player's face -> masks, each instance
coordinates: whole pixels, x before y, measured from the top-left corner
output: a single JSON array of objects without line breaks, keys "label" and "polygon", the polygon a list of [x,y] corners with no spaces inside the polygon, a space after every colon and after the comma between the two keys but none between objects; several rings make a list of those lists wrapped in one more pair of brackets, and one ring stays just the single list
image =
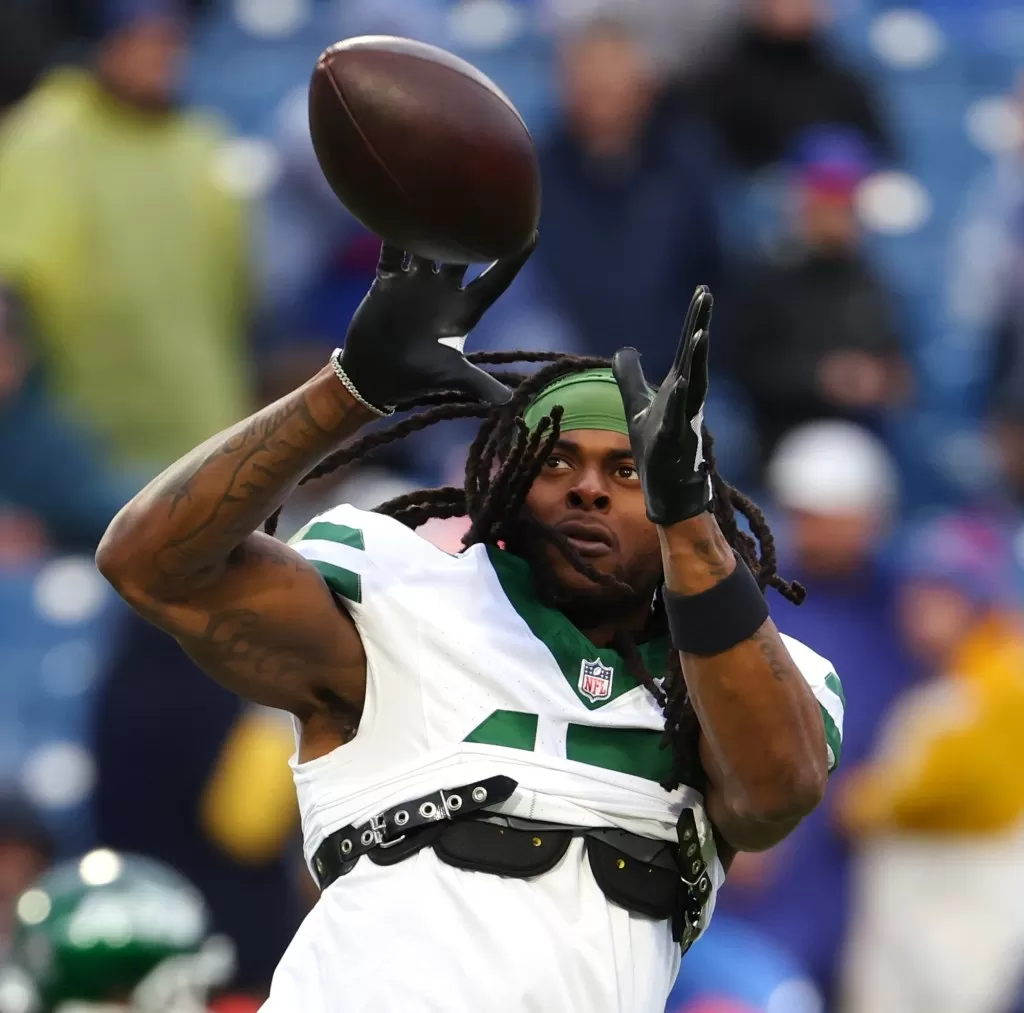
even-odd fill
[{"label": "player's face", "polygon": [[[633,587],[637,599],[650,601],[661,575],[660,548],[656,528],[647,518],[642,490],[627,436],[599,430],[570,431],[556,444],[527,497],[527,509],[536,520],[564,534],[581,558],[602,573],[612,575]],[[579,572],[554,546],[544,545],[541,558],[559,588],[576,596],[594,596],[608,602],[610,592]],[[533,546],[535,556],[540,547]]]}]

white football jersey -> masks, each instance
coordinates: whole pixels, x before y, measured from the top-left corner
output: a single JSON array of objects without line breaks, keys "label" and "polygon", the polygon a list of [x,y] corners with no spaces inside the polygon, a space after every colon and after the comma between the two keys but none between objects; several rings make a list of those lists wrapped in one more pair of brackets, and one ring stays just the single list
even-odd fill
[{"label": "white football jersey", "polygon": [[[672,751],[659,748],[665,717],[647,690],[635,681],[618,652],[594,646],[565,616],[536,599],[526,562],[493,546],[475,545],[459,555],[446,554],[393,518],[343,505],[314,519],[292,539],[293,548],[315,565],[352,615],[365,649],[367,669],[365,706],[356,737],[329,754],[305,763],[292,759],[308,862],[326,836],[345,825],[362,823],[380,810],[413,798],[501,773],[519,782],[513,797],[493,809],[503,814],[571,825],[616,827],[650,838],[673,840],[681,807],[692,808],[716,887],[722,877],[700,792],[684,785],[669,793],[659,785],[669,772]],[[795,640],[783,639],[822,707],[832,767],[840,754],[843,712],[842,690],[829,662]],[[639,647],[645,664],[656,679],[664,675],[668,644],[660,638]]]}]

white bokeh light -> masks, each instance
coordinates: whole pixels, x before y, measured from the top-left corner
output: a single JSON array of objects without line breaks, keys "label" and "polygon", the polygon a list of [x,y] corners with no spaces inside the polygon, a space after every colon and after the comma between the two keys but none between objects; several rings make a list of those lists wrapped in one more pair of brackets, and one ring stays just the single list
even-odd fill
[{"label": "white bokeh light", "polygon": [[252,200],[264,196],[279,178],[281,171],[281,159],[273,145],[259,138],[239,137],[225,142],[217,151],[213,167],[214,177],[219,185],[236,197]]},{"label": "white bokeh light", "polygon": [[481,50],[496,49],[513,41],[523,30],[525,20],[521,11],[505,0],[464,0],[450,9],[448,16],[449,30],[453,38],[460,44]]},{"label": "white bokeh light", "polygon": [[823,998],[815,985],[810,980],[799,978],[791,978],[780,983],[771,993],[765,1005],[765,1013],[823,1013],[824,1007]]},{"label": "white bokeh light", "polygon": [[38,1007],[36,987],[30,975],[23,969],[13,965],[0,967],[0,1009],[8,1013],[37,1013]]},{"label": "white bokeh light", "polygon": [[282,39],[294,34],[307,24],[312,14],[312,0],[234,0],[233,10],[236,21],[248,33],[259,38]]},{"label": "white bokeh light", "polygon": [[49,915],[52,909],[52,903],[48,894],[43,889],[29,889],[19,898],[16,909],[17,916],[26,925],[37,925],[43,922]]},{"label": "white bokeh light", "polygon": [[1008,96],[989,96],[977,100],[968,108],[965,118],[966,133],[974,145],[989,154],[999,154],[1020,148],[1024,142],[1024,122],[1019,105]]},{"label": "white bokeh light", "polygon": [[79,875],[84,883],[91,886],[100,886],[107,885],[113,882],[120,876],[123,864],[121,858],[114,852],[108,849],[95,849],[82,857],[79,863]]},{"label": "white bokeh light", "polygon": [[39,806],[46,809],[62,809],[81,804],[93,789],[96,773],[93,758],[83,746],[70,741],[54,741],[39,747],[29,753],[22,768],[21,777],[23,787],[27,795]]},{"label": "white bokeh light", "polygon": [[870,40],[872,48],[879,58],[890,65],[906,69],[921,69],[935,62],[944,49],[945,41],[940,28],[931,17],[920,11],[908,9],[894,9],[884,13],[875,19],[870,28]]},{"label": "white bokeh light", "polygon": [[857,208],[860,219],[866,228],[878,233],[888,235],[904,235],[915,231],[923,226],[931,216],[932,204],[930,196],[921,182],[914,177],[902,172],[887,171],[874,174],[859,186],[857,196]]},{"label": "white bokeh light", "polygon": [[108,587],[90,559],[70,557],[56,560],[42,568],[35,580],[33,588],[33,597],[36,610],[44,618],[55,624],[72,625],[90,621],[98,615],[108,597]]}]

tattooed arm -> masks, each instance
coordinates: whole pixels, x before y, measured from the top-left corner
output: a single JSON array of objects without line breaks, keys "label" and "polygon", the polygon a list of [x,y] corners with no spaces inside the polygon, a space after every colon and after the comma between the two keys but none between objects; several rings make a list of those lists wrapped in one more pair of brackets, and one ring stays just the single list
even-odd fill
[{"label": "tattooed arm", "polygon": [[317,571],[283,543],[255,532],[313,466],[372,417],[345,389],[328,367],[304,386],[197,448],[150,483],[113,520],[97,551],[97,565],[122,596],[146,618],[173,635],[208,674],[241,695],[256,702],[292,711],[307,723],[315,717],[358,713],[363,694],[364,660],[361,644],[351,620],[336,604]]},{"label": "tattooed arm", "polygon": [[[769,618],[750,639],[712,658],[681,653],[683,675],[701,726],[701,756],[709,781],[707,804],[709,817],[730,850],[757,851],[769,848],[786,836],[821,801],[827,777],[827,755],[823,722],[817,701]],[[737,564],[731,550],[714,517],[706,513],[659,530],[667,588],[680,594],[695,594],[708,590],[726,577]]]},{"label": "tattooed arm", "polygon": [[[319,755],[350,736],[363,704],[366,657],[352,621],[336,604],[318,572],[285,545],[254,532],[314,466],[373,416],[344,387],[331,368],[326,368],[303,387],[200,446],[152,482],[113,521],[96,553],[99,569],[143,616],[175,636],[186,650],[211,676],[249,700],[294,712],[303,721],[303,754]],[[366,402],[382,406],[406,403],[443,391],[458,391],[473,400],[503,405],[512,394],[502,383],[469,361],[449,339],[465,337],[513,279],[533,248],[532,241],[524,250],[496,262],[466,286],[462,284],[466,266],[438,265],[385,244],[374,282],[349,324],[339,366]]]}]

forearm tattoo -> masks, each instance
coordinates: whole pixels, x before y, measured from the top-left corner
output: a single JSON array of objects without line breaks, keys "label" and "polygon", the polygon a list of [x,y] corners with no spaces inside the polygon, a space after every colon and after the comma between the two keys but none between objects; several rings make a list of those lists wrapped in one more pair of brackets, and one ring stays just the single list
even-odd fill
[{"label": "forearm tattoo", "polygon": [[799,672],[780,638],[778,633],[771,623],[767,623],[753,635],[752,639],[757,645],[764,663],[773,677],[778,681],[784,681]]},{"label": "forearm tattoo", "polygon": [[306,387],[213,439],[168,469],[147,491],[141,524],[161,535],[154,540],[150,565],[151,585],[167,593],[212,573],[284,500],[305,473],[359,426],[356,415],[339,395],[336,405],[321,393],[320,402],[327,402],[329,410],[325,415],[323,403],[315,417]]}]

